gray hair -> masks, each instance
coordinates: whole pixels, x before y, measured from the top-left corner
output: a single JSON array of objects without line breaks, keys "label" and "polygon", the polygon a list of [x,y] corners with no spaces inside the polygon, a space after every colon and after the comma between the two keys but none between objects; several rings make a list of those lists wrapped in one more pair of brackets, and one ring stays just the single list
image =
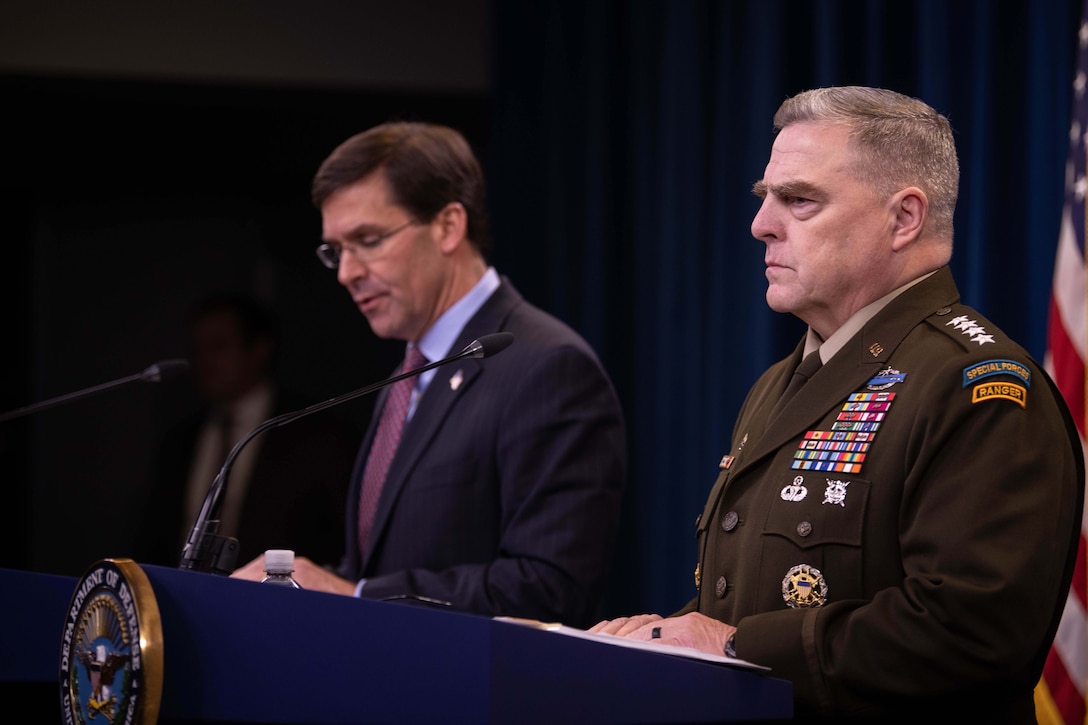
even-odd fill
[{"label": "gray hair", "polygon": [[918,186],[929,199],[928,224],[935,235],[951,241],[953,233],[953,218],[958,194],[959,166],[951,126],[947,118],[922,101],[885,89],[851,86],[814,89],[800,93],[784,101],[774,116],[775,131],[797,123],[812,122],[841,123],[851,129],[851,145],[856,154],[851,173],[884,197],[908,186]]}]

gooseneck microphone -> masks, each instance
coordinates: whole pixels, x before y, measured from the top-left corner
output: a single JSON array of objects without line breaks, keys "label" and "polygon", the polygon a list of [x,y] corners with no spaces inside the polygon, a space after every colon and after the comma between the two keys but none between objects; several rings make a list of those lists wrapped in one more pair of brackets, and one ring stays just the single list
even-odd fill
[{"label": "gooseneck microphone", "polygon": [[234,569],[238,545],[235,539],[218,535],[219,517],[228,477],[234,462],[240,452],[251,440],[264,431],[290,423],[300,418],[373,392],[404,379],[461,359],[490,357],[502,351],[514,341],[514,335],[508,332],[499,332],[480,337],[452,356],[397,375],[372,385],[315,404],[300,410],[283,414],[264,421],[240,439],[227,456],[204,500],[184,547],[179,568],[229,575]]},{"label": "gooseneck microphone", "polygon": [[189,363],[182,359],[171,359],[155,363],[139,373],[33,404],[0,415],[0,423],[47,409],[106,391],[115,387],[137,381],[158,382],[176,376],[188,369]]}]

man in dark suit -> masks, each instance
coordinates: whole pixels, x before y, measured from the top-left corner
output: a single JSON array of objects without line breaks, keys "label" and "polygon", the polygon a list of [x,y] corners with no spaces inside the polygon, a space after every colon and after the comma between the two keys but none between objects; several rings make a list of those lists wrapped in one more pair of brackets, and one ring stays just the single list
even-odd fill
[{"label": "man in dark suit", "polygon": [[[280,331],[271,310],[247,297],[224,292],[201,300],[191,313],[188,326],[195,391],[202,403],[196,411],[171,427],[163,437],[144,510],[134,558],[143,563],[177,566],[183,546],[203,501],[228,453],[241,438],[270,417],[304,408],[314,401],[302,401],[276,383],[275,371]],[[219,533],[238,539],[238,561],[245,562],[271,548],[303,547],[321,557],[337,557],[343,554],[343,541],[339,531],[347,488],[346,483],[357,445],[355,428],[327,413],[303,418],[286,427],[270,429],[250,441],[235,460],[221,511]]]},{"label": "man in dark suit", "polygon": [[[407,341],[407,361],[419,354],[431,363],[457,352],[478,337],[501,330],[514,334],[514,344],[493,358],[463,360],[420,375],[380,397],[356,464],[348,503],[346,556],[334,573],[304,557],[296,559],[295,577],[304,588],[382,599],[440,600],[463,612],[533,618],[581,625],[592,621],[599,605],[617,532],[626,463],[625,424],[612,384],[588,344],[566,325],[526,302],[484,259],[489,243],[482,172],[465,138],[450,128],[418,123],[390,123],[347,139],[322,165],[313,182],[313,201],[322,213],[324,242],[318,251],[379,337]],[[258,558],[234,573],[238,578],[260,579],[263,564]],[[401,433],[386,434],[383,420],[396,408]]]},{"label": "man in dark suit", "polygon": [[920,100],[882,89],[848,87],[811,90],[784,101],[774,119],[778,133],[763,177],[753,188],[762,201],[751,231],[766,247],[767,302],[773,310],[794,314],[810,327],[792,355],[771,367],[748,393],[696,530],[698,550],[694,599],[672,618],[642,615],[600,623],[592,631],[739,656],[792,681],[799,722],[906,722],[960,719],[990,723],[1035,723],[1033,694],[1067,600],[1080,533],[1085,471],[1079,435],[1055,385],[1025,350],[977,311],[961,303],[950,269],[959,168],[949,121]]}]

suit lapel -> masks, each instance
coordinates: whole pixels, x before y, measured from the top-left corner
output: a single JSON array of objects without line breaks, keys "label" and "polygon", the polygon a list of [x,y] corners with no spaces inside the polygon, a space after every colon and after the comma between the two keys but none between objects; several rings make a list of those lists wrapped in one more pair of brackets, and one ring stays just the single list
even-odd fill
[{"label": "suit lapel", "polygon": [[[385,532],[395,503],[420,461],[431,447],[446,421],[456,411],[456,405],[483,373],[483,367],[478,359],[468,358],[436,368],[436,373],[420,400],[414,413],[404,429],[398,449],[385,481],[368,542],[366,559],[362,563],[361,571],[366,572],[378,543]],[[474,316],[470,319],[447,355],[455,353],[483,335],[499,331],[510,310],[522,299],[505,278],[501,285]]]}]

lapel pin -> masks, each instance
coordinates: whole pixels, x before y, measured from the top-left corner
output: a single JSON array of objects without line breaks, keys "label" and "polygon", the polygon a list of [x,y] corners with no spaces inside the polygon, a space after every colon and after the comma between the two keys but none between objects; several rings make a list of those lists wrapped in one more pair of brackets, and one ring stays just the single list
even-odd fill
[{"label": "lapel pin", "polygon": [[451,391],[457,391],[463,381],[463,372],[459,369],[450,379],[449,383]]}]

